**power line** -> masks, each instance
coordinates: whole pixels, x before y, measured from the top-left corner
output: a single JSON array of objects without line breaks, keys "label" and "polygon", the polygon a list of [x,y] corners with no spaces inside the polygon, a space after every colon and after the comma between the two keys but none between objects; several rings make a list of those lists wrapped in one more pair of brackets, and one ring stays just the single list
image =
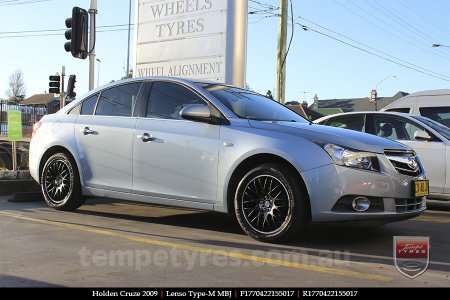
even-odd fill
[{"label": "power line", "polygon": [[[66,28],[62,28],[64,29],[50,29],[32,30],[15,31],[7,32],[0,32],[0,34],[11,34],[30,33],[45,32],[64,31],[68,29]],[[109,25],[99,26],[96,28],[108,28],[115,27],[128,26],[128,24],[118,24],[114,25]],[[130,24],[133,26],[134,26],[134,24]]]},{"label": "power line", "polygon": [[12,1],[12,3],[6,3],[9,1],[1,2],[0,1],[0,6],[13,6],[17,5],[32,4],[36,3],[52,1],[53,0],[34,0],[26,1],[27,0],[20,2],[16,1]]},{"label": "power line", "polygon": [[417,68],[419,68],[427,72],[432,73],[439,76],[448,77],[448,76],[438,73],[437,73],[433,71],[419,66],[407,61],[384,52],[372,47],[360,42],[356,41],[356,40],[342,34],[333,30],[329,29],[314,22],[310,20],[300,16],[299,18],[308,22],[315,25],[316,26],[326,30],[332,33],[340,36],[351,41],[377,52],[402,62],[413,66]]},{"label": "power line", "polygon": [[292,0],[290,0],[291,16],[291,27],[292,25],[291,31],[291,35],[287,50],[281,66],[281,70],[283,68],[290,50],[294,35],[294,16],[293,5]]},{"label": "power line", "polygon": [[384,15],[388,17],[388,19],[389,19],[395,22],[401,26],[405,28],[411,32],[427,40],[432,43],[436,41],[435,39],[431,38],[431,37],[420,30],[411,25],[402,18],[392,12],[392,8],[391,10],[386,9],[382,4],[375,0],[373,0],[380,8],[386,12],[386,14],[374,5],[369,2],[367,2],[367,4],[374,8]]},{"label": "power line", "polygon": [[429,73],[413,67],[411,67],[402,63],[397,62],[393,60],[369,51],[360,47],[354,45],[327,34],[311,28],[302,24],[298,23],[295,23],[300,26],[306,31],[312,31],[317,33],[349,46],[369,54],[390,62],[404,67],[429,76],[446,81],[450,82],[450,77],[445,75],[439,76]]},{"label": "power line", "polygon": [[[407,40],[403,37],[384,28],[378,25],[378,24],[367,18],[358,13],[341,3],[337,0],[334,0],[336,3],[353,14],[363,19],[367,22],[371,24],[381,30],[386,32],[387,33],[412,46],[422,50],[436,56],[446,59],[450,59],[449,57],[440,55],[439,54],[434,52],[427,48],[425,48],[412,42]],[[392,28],[391,24],[389,24],[383,20],[380,19],[375,17],[374,15],[358,5],[354,3],[350,3],[353,5],[375,19],[384,23],[387,27]],[[417,41],[417,40],[400,30],[397,30],[400,32],[404,35],[412,39]],[[420,40],[419,43],[421,43]]]},{"label": "power line", "polygon": [[[0,35],[0,39],[9,38],[16,38],[31,37],[35,37],[54,36],[61,36],[61,33],[48,33],[46,34],[38,34],[20,35],[1,36]],[[124,28],[122,29],[116,29],[102,30],[98,30],[97,33],[109,32],[120,31],[128,31],[128,28]]]},{"label": "power line", "polygon": [[399,0],[399,2],[401,5],[409,10],[419,17],[426,21],[430,24],[432,25],[436,28],[440,30],[448,37],[450,34],[450,30],[448,29],[447,29],[436,22],[432,19],[418,12],[411,6],[404,3],[403,0]]}]

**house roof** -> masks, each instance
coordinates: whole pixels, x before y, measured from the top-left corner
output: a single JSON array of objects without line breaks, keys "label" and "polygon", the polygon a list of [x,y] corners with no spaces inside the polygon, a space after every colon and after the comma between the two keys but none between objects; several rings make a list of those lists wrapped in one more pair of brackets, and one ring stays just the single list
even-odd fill
[{"label": "house roof", "polygon": [[336,114],[341,113],[343,113],[342,109],[338,108],[318,108],[313,110],[315,111],[323,115],[323,116],[328,115]]},{"label": "house roof", "polygon": [[[318,100],[318,109],[329,108],[341,108],[342,112],[363,111],[375,111],[375,104],[367,97],[365,98],[356,98],[340,99],[336,99]],[[378,110],[384,107],[398,99],[409,94],[404,92],[399,91],[391,97],[378,97],[377,104]],[[314,107],[312,104],[309,108],[313,109]],[[317,109],[314,110],[318,111]]]},{"label": "house roof", "polygon": [[307,118],[307,116],[304,109],[301,105],[286,105],[288,108],[294,111],[305,118]]},{"label": "house roof", "polygon": [[48,94],[36,94],[20,102],[22,103],[19,104],[24,105],[39,105],[39,104],[43,105],[47,104],[52,101],[59,98],[55,98],[55,94],[51,93],[46,93]]}]

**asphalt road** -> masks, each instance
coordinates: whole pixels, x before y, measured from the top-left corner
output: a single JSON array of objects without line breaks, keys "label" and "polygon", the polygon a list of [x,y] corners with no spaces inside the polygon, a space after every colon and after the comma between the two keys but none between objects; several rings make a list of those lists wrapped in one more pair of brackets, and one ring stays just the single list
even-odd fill
[{"label": "asphalt road", "polygon": [[[429,211],[417,218],[372,229],[317,225],[310,228],[308,234],[300,240],[284,245],[265,244],[255,241],[244,234],[234,219],[225,215],[211,212],[91,199],[76,212],[61,212],[50,209],[41,201],[21,203],[7,202],[8,197],[0,197],[0,286],[46,287],[51,286],[92,287],[336,287],[398,287],[407,286],[450,287],[450,212]],[[399,273],[393,262],[393,236],[429,236],[431,246],[429,267],[423,274],[412,280]]]}]

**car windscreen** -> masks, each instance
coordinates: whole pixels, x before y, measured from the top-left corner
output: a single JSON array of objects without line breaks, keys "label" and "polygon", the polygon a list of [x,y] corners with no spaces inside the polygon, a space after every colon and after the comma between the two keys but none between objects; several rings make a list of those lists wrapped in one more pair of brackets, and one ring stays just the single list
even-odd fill
[{"label": "car windscreen", "polygon": [[216,97],[221,102],[237,115],[240,118],[252,120],[271,121],[278,121],[301,122],[306,123],[308,121],[293,111],[275,101],[248,90],[217,84],[197,84],[201,86]]},{"label": "car windscreen", "polygon": [[443,125],[440,123],[425,117],[413,115],[412,117],[418,120],[427,125],[442,135],[447,139],[450,140],[450,128],[446,127],[447,126]]}]

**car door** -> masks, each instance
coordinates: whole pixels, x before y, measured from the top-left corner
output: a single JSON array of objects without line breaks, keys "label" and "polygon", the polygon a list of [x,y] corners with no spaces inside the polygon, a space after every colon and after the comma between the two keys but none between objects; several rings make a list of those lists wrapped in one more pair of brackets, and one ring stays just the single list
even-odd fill
[{"label": "car door", "polygon": [[[435,193],[442,194],[444,190],[446,175],[446,146],[439,138],[419,124],[409,119],[400,116],[376,114],[373,117],[373,134],[400,142],[411,147],[418,155],[424,167],[427,177],[430,181],[430,193]],[[414,133],[419,130],[425,130],[433,138],[429,141],[422,141],[414,139]]]},{"label": "car door", "polygon": [[81,107],[81,112],[77,119],[75,126],[75,133],[77,149],[81,164],[81,169],[86,187],[125,192],[130,192],[132,185],[132,148],[134,137],[133,133],[137,118],[133,114],[134,108],[142,82],[134,82],[120,85],[104,90],[84,101]]},{"label": "car door", "polygon": [[206,123],[184,120],[179,115],[180,110],[188,104],[207,104],[199,95],[192,90],[177,83],[160,81],[153,82],[145,110],[142,115],[137,121],[133,142],[133,193],[154,197],[206,203],[215,203],[217,190],[217,174],[220,130],[220,126]]}]

